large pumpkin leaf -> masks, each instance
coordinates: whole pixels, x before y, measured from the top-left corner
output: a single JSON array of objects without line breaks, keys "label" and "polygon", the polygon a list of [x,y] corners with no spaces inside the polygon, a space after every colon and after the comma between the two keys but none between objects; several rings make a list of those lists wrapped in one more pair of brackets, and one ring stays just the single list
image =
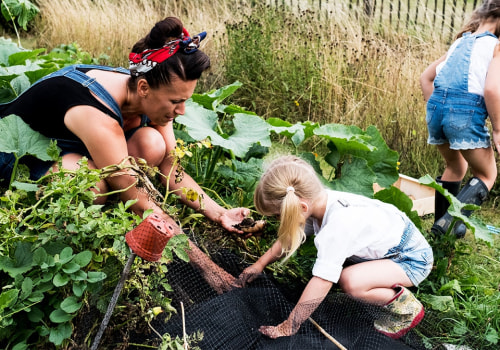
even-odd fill
[{"label": "large pumpkin leaf", "polygon": [[238,157],[243,158],[254,143],[258,143],[267,147],[271,146],[269,126],[263,119],[257,116],[244,113],[236,113],[233,118],[234,132],[230,135],[220,135],[216,130],[218,117],[216,112],[204,108],[196,102],[186,103],[186,109],[185,114],[176,118],[176,122],[185,126],[188,134],[195,140],[201,140],[210,138],[212,144],[226,149],[231,151]]},{"label": "large pumpkin leaf", "polygon": [[207,93],[201,94],[192,94],[191,100],[199,104],[208,109],[216,111],[217,107],[224,99],[233,94],[236,90],[242,86],[242,83],[236,81],[236,82],[218,89],[217,90],[213,90]]},{"label": "large pumpkin leaf", "polygon": [[388,188],[398,180],[399,176],[397,165],[399,154],[389,148],[376,127],[372,125],[367,128],[366,133],[370,138],[370,144],[376,148],[370,151],[358,151],[353,150],[351,153],[367,160],[368,164],[377,176],[376,181],[380,186]]},{"label": "large pumpkin leaf", "polygon": [[0,139],[0,151],[7,153],[15,153],[19,159],[20,158],[25,155],[32,155],[42,160],[48,161],[53,159],[46,153],[50,145],[50,139],[33,130],[19,117],[15,115],[10,115],[0,120],[0,133],[2,136]]},{"label": "large pumpkin leaf", "polygon": [[341,154],[349,153],[353,153],[356,151],[373,151],[376,147],[371,144],[371,137],[364,132],[359,127],[351,125],[350,126],[339,124],[327,124],[314,129],[314,135],[321,136],[333,142]]},{"label": "large pumpkin leaf", "polygon": [[332,181],[330,187],[335,190],[360,194],[369,197],[373,197],[373,183],[375,182],[376,176],[367,164],[366,160],[356,157],[348,157],[341,166],[341,176]]}]

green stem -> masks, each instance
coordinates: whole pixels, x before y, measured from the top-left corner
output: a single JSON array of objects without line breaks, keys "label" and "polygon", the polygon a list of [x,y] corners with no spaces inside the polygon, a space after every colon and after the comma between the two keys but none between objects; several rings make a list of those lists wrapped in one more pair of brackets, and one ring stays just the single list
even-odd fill
[{"label": "green stem", "polygon": [[12,20],[12,22],[14,29],[15,30],[18,41],[18,45],[21,49],[22,48],[19,32],[18,33],[17,27],[15,23],[15,19],[6,3],[4,2],[6,1],[2,0],[2,3],[5,8],[7,11],[9,15]]},{"label": "green stem", "polygon": [[17,168],[18,164],[20,158],[18,157],[16,153],[13,153],[15,157],[15,159],[11,175],[8,189],[11,190],[12,188],[12,183],[13,183],[17,172]]}]

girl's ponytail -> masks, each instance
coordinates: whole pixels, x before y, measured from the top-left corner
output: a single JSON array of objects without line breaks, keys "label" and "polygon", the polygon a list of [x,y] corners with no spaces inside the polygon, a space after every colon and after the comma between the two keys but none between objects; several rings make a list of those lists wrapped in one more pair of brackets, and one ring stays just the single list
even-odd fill
[{"label": "girl's ponytail", "polygon": [[295,156],[281,156],[270,163],[270,165],[262,176],[256,188],[254,195],[254,203],[256,208],[261,214],[269,216],[280,216],[280,226],[278,230],[278,239],[281,243],[283,251],[286,255],[285,260],[289,258],[298,248],[305,239],[304,226],[305,228],[305,218],[301,202],[307,201],[309,203],[313,202],[321,193],[324,189],[314,169],[305,161]]},{"label": "girl's ponytail", "polygon": [[296,195],[295,190],[288,190],[281,204],[281,209],[280,226],[278,230],[278,239],[281,243],[283,251],[286,255],[284,259],[286,261],[299,247],[303,243],[305,239],[304,227],[305,223],[302,207],[300,202],[300,198]]}]

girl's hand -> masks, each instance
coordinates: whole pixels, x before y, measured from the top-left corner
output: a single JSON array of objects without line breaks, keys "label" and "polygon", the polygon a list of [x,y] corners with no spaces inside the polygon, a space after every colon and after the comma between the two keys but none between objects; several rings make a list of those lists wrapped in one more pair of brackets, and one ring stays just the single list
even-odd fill
[{"label": "girl's hand", "polygon": [[247,208],[235,208],[224,211],[226,212],[220,216],[219,221],[220,225],[228,231],[243,234],[244,232],[234,227],[236,225],[242,222],[244,218],[248,216],[251,211]]},{"label": "girl's hand", "polygon": [[254,264],[243,270],[243,271],[239,276],[238,280],[236,282],[240,287],[244,287],[251,282],[256,279],[258,275],[262,273],[263,269],[260,265],[256,264]]},{"label": "girl's hand", "polygon": [[299,329],[301,325],[297,325],[297,327],[293,327],[291,322],[287,320],[276,326],[261,326],[259,329],[260,332],[265,335],[273,339],[275,339],[279,337],[288,336],[294,335]]}]

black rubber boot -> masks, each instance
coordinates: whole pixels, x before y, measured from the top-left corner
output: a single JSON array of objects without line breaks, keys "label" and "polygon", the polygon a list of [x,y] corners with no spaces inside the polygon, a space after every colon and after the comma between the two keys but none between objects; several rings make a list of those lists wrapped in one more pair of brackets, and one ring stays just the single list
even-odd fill
[{"label": "black rubber boot", "polygon": [[[442,216],[446,214],[450,204],[447,198],[437,191],[435,193],[435,218],[434,222],[438,221]],[[450,193],[456,197],[460,191],[461,181],[457,181],[453,182],[441,180],[441,175],[434,180]]]},{"label": "black rubber boot", "polygon": [[[463,203],[481,205],[486,199],[489,191],[486,185],[477,177],[472,177],[467,183],[462,190],[458,193],[457,198],[459,200]],[[449,213],[445,213],[441,218],[436,221],[431,229],[432,232],[436,234],[444,234],[448,231],[449,227],[453,220],[453,218]],[[461,221],[457,221],[452,231],[457,237],[462,238],[466,232],[466,226]],[[473,212],[469,210],[462,210],[462,214],[468,217]]]}]

